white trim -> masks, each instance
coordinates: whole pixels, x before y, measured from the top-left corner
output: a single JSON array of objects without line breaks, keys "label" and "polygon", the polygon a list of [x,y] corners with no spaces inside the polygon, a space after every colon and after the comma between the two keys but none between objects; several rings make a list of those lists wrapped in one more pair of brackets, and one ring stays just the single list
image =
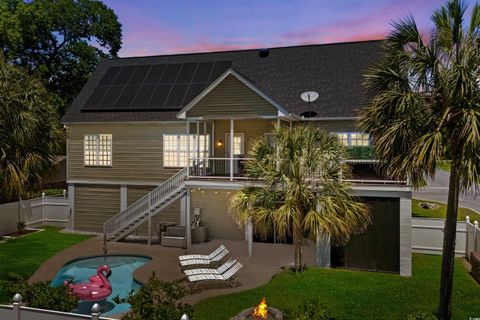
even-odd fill
[{"label": "white trim", "polygon": [[209,93],[223,81],[227,76],[232,75],[252,90],[263,98],[278,110],[278,116],[285,116],[289,115],[288,111],[279,104],[256,87],[248,80],[231,68],[229,68],[218,78],[206,88],[189,103],[181,110],[177,114],[177,118],[182,119],[187,119],[186,112],[193,108],[193,107]]}]

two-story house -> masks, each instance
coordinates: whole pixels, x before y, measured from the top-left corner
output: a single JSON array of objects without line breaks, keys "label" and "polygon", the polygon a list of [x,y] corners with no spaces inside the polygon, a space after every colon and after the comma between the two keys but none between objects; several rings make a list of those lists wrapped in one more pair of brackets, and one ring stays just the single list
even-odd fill
[{"label": "two-story house", "polygon": [[[365,104],[366,98],[362,85],[364,72],[381,56],[381,41],[359,42],[301,46],[267,49],[169,55],[112,59],[101,62],[62,120],[68,132],[67,157],[67,175],[73,230],[103,233],[108,241],[118,241],[129,235],[158,236],[160,226],[165,223],[181,224],[187,227],[187,249],[190,245],[192,215],[199,212],[203,224],[208,227],[210,239],[253,240],[255,232],[249,232],[232,217],[229,198],[247,183],[243,168],[250,143],[256,138],[270,134],[276,125],[294,126],[306,122],[314,124],[336,135],[348,147],[369,147],[369,136],[359,131],[355,125],[358,109]],[[353,192],[370,205],[373,223],[364,234],[355,236],[342,248],[329,248],[326,265],[393,272],[409,276],[411,272],[411,192],[406,182],[389,180],[375,172],[375,160],[350,158],[353,174],[351,182]],[[320,97],[309,104],[299,97],[306,91],[317,91]]]}]

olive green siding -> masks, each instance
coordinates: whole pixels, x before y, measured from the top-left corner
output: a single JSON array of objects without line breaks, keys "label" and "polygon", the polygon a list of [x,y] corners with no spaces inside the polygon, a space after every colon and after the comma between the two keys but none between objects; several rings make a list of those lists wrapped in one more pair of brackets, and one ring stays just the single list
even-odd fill
[{"label": "olive green siding", "polygon": [[323,121],[315,122],[315,125],[329,132],[357,132],[362,130],[357,129],[354,121],[352,120],[343,120],[341,121]]},{"label": "olive green siding", "polygon": [[[163,168],[163,133],[184,133],[186,129],[185,120],[177,123],[106,123],[84,124],[74,124],[68,126],[68,175],[67,179],[72,180],[79,179],[119,181],[164,181],[179,169]],[[112,167],[92,167],[84,166],[84,138],[85,134],[112,134]]]},{"label": "olive green siding", "polygon": [[[234,134],[243,133],[244,137],[244,146],[245,154],[247,153],[252,142],[254,142],[257,138],[262,136],[266,133],[270,133],[274,130],[276,122],[275,120],[267,120],[252,119],[248,120],[234,120]],[[222,158],[226,156],[225,148],[226,146],[226,134],[230,132],[230,120],[214,120],[215,125],[214,152],[214,157]],[[223,142],[222,146],[216,146],[219,139]]]},{"label": "olive green siding", "polygon": [[74,228],[79,231],[98,232],[103,232],[103,223],[109,218],[116,214],[120,211],[120,186],[90,185],[76,185],[74,195]]},{"label": "olive green siding", "polygon": [[225,116],[251,116],[255,115],[260,116],[278,116],[278,109],[239,80],[234,75],[228,75],[221,83],[195,104],[195,106],[186,112],[187,117]]},{"label": "olive green siding", "polygon": [[191,203],[192,213],[194,208],[200,208],[202,222],[209,230],[209,239],[215,239],[245,240],[245,233],[241,229],[238,223],[234,219],[231,213],[230,204],[230,199],[235,191],[206,189],[207,190],[197,190],[191,193]]},{"label": "olive green siding", "polygon": [[[156,237],[160,234],[160,224],[166,222],[178,224],[180,223],[180,199],[179,199],[166,208],[154,217],[152,219],[152,235]],[[127,204],[128,206],[132,204],[141,197],[151,191],[154,187],[150,187],[128,186],[127,191]],[[142,225],[133,232],[132,235],[139,235],[144,236],[148,235],[148,222]]]}]

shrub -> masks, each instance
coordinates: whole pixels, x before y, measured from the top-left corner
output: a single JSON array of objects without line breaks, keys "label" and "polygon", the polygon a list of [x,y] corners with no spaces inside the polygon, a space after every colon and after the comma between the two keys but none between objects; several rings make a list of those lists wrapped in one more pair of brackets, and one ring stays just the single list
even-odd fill
[{"label": "shrub", "polygon": [[407,318],[407,320],[437,320],[437,317],[432,314],[433,313],[419,312],[413,312],[415,313],[411,313]]},{"label": "shrub", "polygon": [[373,159],[375,158],[375,154],[374,149],[370,146],[350,146],[352,147],[347,147],[347,157],[350,159]]},{"label": "shrub", "polygon": [[79,299],[71,293],[69,287],[65,286],[52,287],[50,281],[34,283],[30,285],[22,276],[10,273],[10,281],[5,282],[4,289],[12,298],[18,292],[23,298],[23,302],[29,307],[67,312],[71,311],[77,307]]},{"label": "shrub", "polygon": [[321,301],[317,300],[312,300],[308,302],[301,305],[296,308],[291,310],[287,310],[285,313],[285,319],[288,320],[333,320],[335,319],[330,309],[325,306]]},{"label": "shrub", "polygon": [[193,313],[193,308],[189,305],[177,301],[194,292],[188,288],[183,280],[179,280],[171,282],[165,282],[158,280],[153,272],[149,280],[138,292],[132,293],[125,299],[117,297],[113,298],[116,303],[123,303],[128,302],[131,306],[131,311],[122,316],[122,320],[176,320],[180,319],[183,314],[187,314],[191,317]]}]

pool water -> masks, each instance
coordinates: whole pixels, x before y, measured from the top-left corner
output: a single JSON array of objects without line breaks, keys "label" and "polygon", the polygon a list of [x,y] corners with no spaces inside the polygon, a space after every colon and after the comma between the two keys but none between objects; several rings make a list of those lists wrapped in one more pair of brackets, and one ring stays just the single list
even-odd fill
[{"label": "pool water", "polygon": [[[109,278],[112,288],[112,294],[106,299],[95,303],[100,303],[102,315],[111,315],[121,313],[129,310],[131,306],[127,303],[117,304],[112,299],[118,295],[121,298],[126,298],[132,290],[135,292],[142,286],[132,278],[135,270],[152,259],[142,256],[130,256],[114,255],[110,256],[100,256],[82,259],[73,261],[65,265],[56,275],[52,282],[52,286],[56,286],[63,285],[65,280],[72,281],[74,284],[84,282],[89,282],[88,277],[96,274],[98,266],[105,264],[110,266],[111,270],[111,274]],[[83,314],[91,314],[91,308],[95,302],[85,301],[81,301],[76,309],[71,312]]]}]

